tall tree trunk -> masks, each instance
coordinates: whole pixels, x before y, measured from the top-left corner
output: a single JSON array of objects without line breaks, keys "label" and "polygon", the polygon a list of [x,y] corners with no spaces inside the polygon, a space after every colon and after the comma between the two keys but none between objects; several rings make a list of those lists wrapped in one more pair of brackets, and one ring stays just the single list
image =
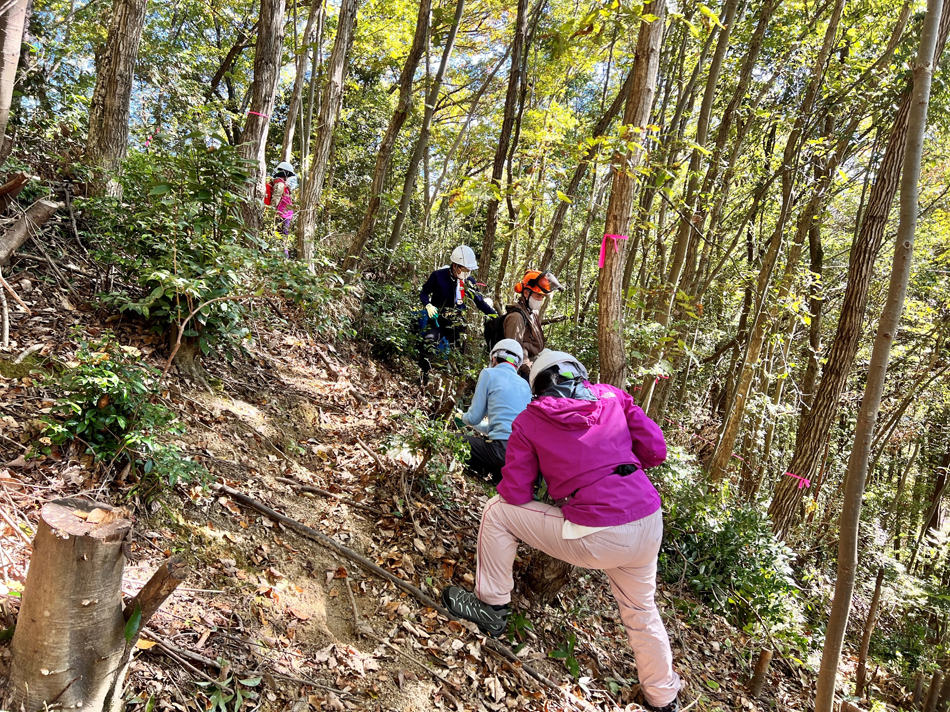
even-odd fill
[{"label": "tall tree trunk", "polygon": [[488,203],[487,208],[486,223],[479,263],[479,276],[487,283],[494,248],[502,186],[501,182],[519,101],[523,66],[522,55],[525,51],[525,39],[527,34],[528,14],[528,0],[518,0],[517,12],[512,47],[509,77],[503,114],[503,121],[492,165],[491,182],[492,189],[495,193]]},{"label": "tall tree trunk", "polygon": [[298,119],[303,126],[302,97],[310,51],[314,36],[317,17],[323,12],[323,0],[312,0],[301,45],[297,50],[295,80],[290,101],[288,105],[287,116],[281,152],[281,160],[290,162]]},{"label": "tall tree trunk", "polygon": [[247,117],[241,136],[240,156],[255,163],[250,170],[254,183],[249,187],[251,200],[248,205],[247,217],[251,217],[250,224],[257,225],[267,175],[266,160],[266,147],[269,125],[275,102],[275,95],[279,79],[284,30],[285,0],[261,0],[257,39],[255,47],[254,74]]},{"label": "tall tree trunk", "polygon": [[5,133],[9,118],[21,48],[29,0],[17,0],[0,18],[0,144],[5,140]]},{"label": "tall tree trunk", "polygon": [[900,214],[889,286],[872,351],[867,380],[855,429],[854,441],[845,478],[844,498],[839,523],[839,540],[836,583],[816,689],[815,712],[831,712],[834,706],[836,679],[849,616],[857,567],[860,516],[871,443],[889,361],[891,347],[899,326],[910,275],[918,209],[918,186],[935,54],[944,0],[928,0],[918,55],[914,69],[913,99],[909,119],[900,190]]},{"label": "tall tree trunk", "polygon": [[[766,333],[764,303],[768,299],[772,273],[780,249],[786,221],[791,208],[797,169],[804,133],[805,123],[809,119],[824,77],[825,65],[836,40],[836,33],[845,5],[844,0],[837,0],[827,26],[822,47],[813,65],[811,77],[798,117],[788,138],[783,153],[781,173],[782,185],[782,201],[778,218],[763,259],[757,283],[758,302],[753,318],[749,341],[734,397],[724,422],[718,443],[708,466],[711,480],[719,480],[725,476],[744,412],[754,371],[759,358]],[[797,261],[802,242],[797,239],[794,259]],[[792,255],[790,251],[789,262],[791,267]],[[786,269],[786,280],[791,276]],[[816,210],[815,204],[809,207]],[[799,236],[804,238],[799,229]]]},{"label": "tall tree trunk", "polygon": [[[418,65],[426,46],[429,28],[429,17],[431,10],[431,0],[421,0],[413,41],[401,74],[398,102],[380,146],[373,175],[368,204],[361,224],[351,244],[342,268],[346,272],[355,266],[373,232],[381,202],[381,197],[392,160],[392,154],[395,142],[409,113],[413,80]],[[429,113],[428,105],[425,112]]]},{"label": "tall tree trunk", "polygon": [[[624,241],[605,237],[605,261],[598,278],[598,340],[600,360],[600,381],[624,388],[626,378],[626,358],[623,340],[623,296],[621,292],[623,259],[627,247]],[[643,6],[643,14],[656,16],[651,22],[641,21],[635,54],[634,81],[627,99],[623,121],[629,132],[642,129],[649,121],[656,85],[665,19],[665,0],[654,0]],[[622,236],[627,234],[633,207],[636,182],[633,172],[640,160],[642,151],[638,150],[614,156],[611,193],[606,214],[605,234]]]},{"label": "tall tree trunk", "polygon": [[333,135],[342,104],[345,74],[349,52],[353,42],[359,0],[343,0],[340,7],[336,36],[328,64],[327,79],[322,96],[319,118],[319,125],[314,142],[311,164],[305,187],[302,191],[297,227],[297,246],[300,259],[310,261],[314,256],[317,212],[321,197],[330,157]]},{"label": "tall tree trunk", "polygon": [[394,219],[393,229],[387,244],[387,249],[391,251],[398,245],[415,186],[419,166],[427,150],[431,126],[438,98],[464,11],[465,0],[457,0],[452,24],[447,37],[439,67],[426,97],[426,105],[424,110],[422,126],[408,166],[399,207]]},{"label": "tall tree trunk", "polygon": [[131,92],[137,55],[146,15],[146,0],[114,0],[107,42],[96,58],[96,82],[89,110],[89,128],[85,156],[86,163],[101,171],[93,189],[97,192],[115,196],[121,196],[121,188],[115,176],[127,152]]},{"label": "tall tree trunk", "polygon": [[[859,236],[852,245],[846,286],[837,327],[810,409],[802,415],[796,437],[795,448],[788,471],[811,480],[819,464],[825,434],[829,432],[838,410],[838,404],[861,339],[866,304],[874,267],[902,170],[912,96],[909,90],[896,112],[889,139],[864,214]],[[769,509],[773,530],[777,536],[786,537],[798,519],[799,507],[804,491],[798,489],[796,479],[785,477],[777,483]],[[934,60],[938,62],[950,31],[950,11],[942,13]]]}]

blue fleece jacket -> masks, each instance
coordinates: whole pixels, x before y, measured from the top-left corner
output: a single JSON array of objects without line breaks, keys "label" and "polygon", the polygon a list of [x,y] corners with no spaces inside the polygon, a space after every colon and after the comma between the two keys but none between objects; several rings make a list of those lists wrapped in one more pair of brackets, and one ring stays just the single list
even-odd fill
[{"label": "blue fleece jacket", "polygon": [[[462,421],[494,440],[507,440],[511,433],[512,421],[527,407],[531,400],[531,392],[528,383],[518,375],[514,367],[508,363],[501,363],[494,367],[482,369],[469,410],[461,416]],[[482,422],[487,417],[487,426]]]}]

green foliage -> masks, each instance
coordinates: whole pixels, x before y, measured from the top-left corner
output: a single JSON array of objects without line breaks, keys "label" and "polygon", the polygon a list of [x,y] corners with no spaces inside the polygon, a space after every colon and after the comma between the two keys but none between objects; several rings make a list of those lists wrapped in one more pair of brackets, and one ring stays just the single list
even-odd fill
[{"label": "green foliage", "polygon": [[756,612],[774,634],[794,622],[798,589],[792,577],[792,552],[773,535],[766,515],[755,506],[728,500],[723,493],[712,493],[696,484],[705,475],[680,451],[672,447],[668,462],[650,474],[661,483],[665,511],[664,522],[667,531],[659,560],[660,574],[670,583],[685,582],[695,594],[714,609],[751,632],[757,624]]},{"label": "green foliage", "polygon": [[524,614],[519,611],[512,611],[508,620],[507,638],[515,653],[521,652],[526,643],[526,631],[534,631],[534,624]]},{"label": "green foliage", "polygon": [[576,643],[576,635],[571,631],[566,637],[554,650],[550,651],[548,655],[550,658],[562,660],[569,673],[576,679],[580,676],[580,668],[574,654]]},{"label": "green foliage", "polygon": [[432,419],[425,413],[419,410],[414,410],[405,415],[395,416],[400,423],[399,434],[391,436],[383,442],[383,451],[396,457],[413,462],[415,467],[426,474],[429,482],[437,488],[442,486],[445,476],[459,467],[459,463],[467,461],[470,450],[469,445],[450,429],[445,421]]},{"label": "green foliage", "polygon": [[[258,688],[263,678],[259,676],[253,678],[239,679],[232,675],[228,675],[225,679],[216,681],[196,682],[199,687],[206,688],[214,687],[208,696],[210,704],[209,712],[238,712],[246,701],[259,699],[259,694],[252,688]],[[222,669],[227,668],[226,664],[219,658]]]},{"label": "green foliage", "polygon": [[79,336],[79,344],[74,360],[67,363],[67,368],[47,383],[63,394],[55,401],[51,415],[43,417],[44,427],[40,443],[47,454],[51,448],[76,439],[85,445],[85,452],[107,466],[129,463],[146,481],[161,477],[172,487],[178,482],[204,478],[207,474],[203,468],[185,457],[178,447],[168,442],[169,437],[184,434],[185,428],[170,409],[158,402],[158,371],[142,361],[136,349],[119,345],[113,334],[107,330],[100,339],[90,342]]},{"label": "green foliage", "polygon": [[394,284],[381,281],[367,280],[362,283],[365,295],[362,301],[362,311],[359,327],[359,336],[371,345],[373,355],[390,363],[395,363],[401,355],[414,358],[417,352],[419,341],[418,312],[422,308],[417,295],[408,284]]},{"label": "green foliage", "polygon": [[156,332],[177,335],[177,328],[197,309],[182,336],[193,340],[205,355],[216,347],[232,348],[250,335],[248,302],[255,297],[277,296],[300,307],[316,331],[333,336],[348,322],[339,308],[329,308],[344,295],[343,280],[325,262],[310,266],[285,259],[280,241],[266,230],[256,238],[244,223],[244,214],[257,208],[248,204],[249,166],[235,148],[197,131],[181,137],[156,136],[151,154],[133,153],[122,176],[123,202],[107,197],[91,199],[84,204],[89,235],[95,242],[97,259],[117,267],[127,286],[103,297],[106,303],[150,320]]}]

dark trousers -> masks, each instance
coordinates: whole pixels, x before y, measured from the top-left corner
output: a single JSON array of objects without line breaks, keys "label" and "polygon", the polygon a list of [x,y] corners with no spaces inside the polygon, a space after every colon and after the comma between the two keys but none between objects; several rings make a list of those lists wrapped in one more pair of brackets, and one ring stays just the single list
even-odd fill
[{"label": "dark trousers", "polygon": [[438,354],[445,358],[451,348],[457,348],[465,331],[465,325],[448,323],[442,326],[427,328],[422,334],[418,358],[418,364],[422,373],[423,384],[428,383],[428,373],[431,369],[430,359]]},{"label": "dark trousers", "polygon": [[470,445],[471,455],[467,466],[470,471],[479,476],[490,478],[492,484],[496,486],[501,482],[502,476],[501,470],[505,463],[507,440],[488,440],[483,437],[475,435],[467,435],[462,438]]}]

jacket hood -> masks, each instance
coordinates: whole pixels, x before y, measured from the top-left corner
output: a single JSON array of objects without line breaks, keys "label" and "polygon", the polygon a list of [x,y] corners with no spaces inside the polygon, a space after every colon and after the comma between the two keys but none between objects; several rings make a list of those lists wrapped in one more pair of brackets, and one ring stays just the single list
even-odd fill
[{"label": "jacket hood", "polygon": [[[543,395],[532,402],[528,407],[532,409],[543,418],[562,427],[571,428],[588,428],[598,423],[604,410],[604,403],[589,391],[589,385],[585,382],[583,386],[583,396],[595,398],[590,400],[558,395]],[[572,385],[568,383],[560,387]]]}]

